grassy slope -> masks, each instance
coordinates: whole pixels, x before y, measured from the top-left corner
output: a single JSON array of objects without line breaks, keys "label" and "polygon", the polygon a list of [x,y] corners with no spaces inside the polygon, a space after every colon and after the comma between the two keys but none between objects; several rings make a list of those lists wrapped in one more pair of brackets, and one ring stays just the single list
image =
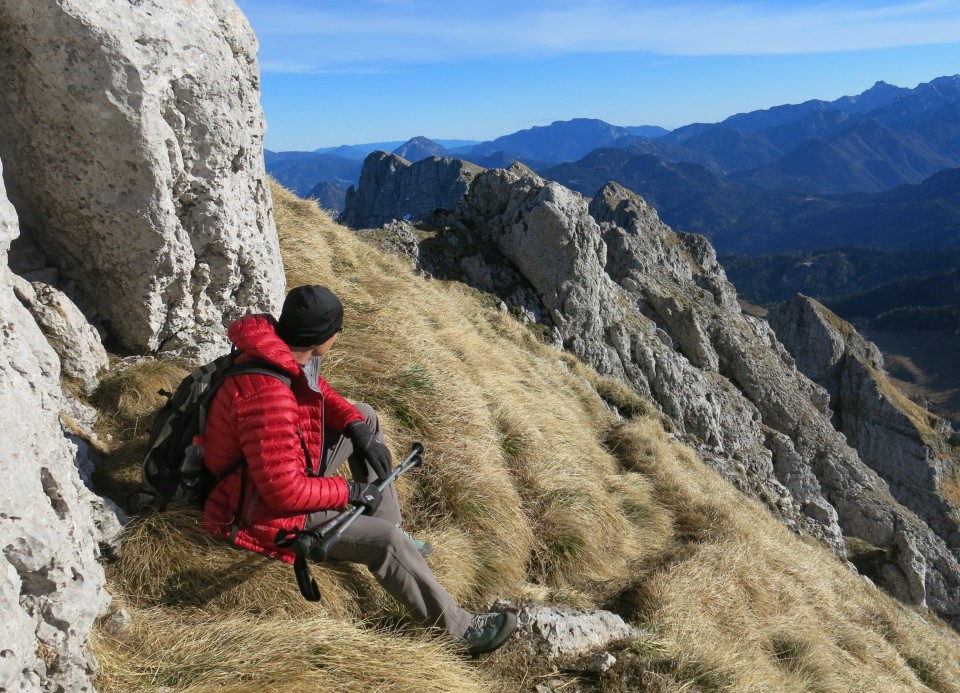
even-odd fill
[{"label": "grassy slope", "polygon": [[[885,597],[822,550],[791,535],[760,506],[744,499],[667,433],[645,403],[618,384],[603,379],[568,356],[542,346],[520,325],[484,304],[483,297],[459,285],[418,279],[401,260],[383,255],[331,221],[314,206],[275,187],[275,208],[289,284],[328,283],[345,301],[347,329],[323,365],[327,379],[345,395],[378,407],[395,454],[404,454],[414,439],[426,443],[426,464],[400,483],[409,526],[438,548],[431,562],[440,581],[469,608],[481,609],[498,597],[613,608],[654,635],[616,649],[619,662],[607,675],[579,679],[585,690],[713,691],[960,690],[960,637]],[[199,532],[195,513],[174,512],[136,522],[129,530],[122,556],[110,566],[111,590],[133,615],[133,631],[120,637],[98,628],[93,644],[104,669],[97,686],[103,691],[155,690],[161,684],[179,691],[339,691],[343,690],[432,691],[530,690],[544,676],[567,678],[514,646],[475,662],[460,657],[445,641],[410,625],[364,571],[346,565],[314,568],[325,599],[315,606],[299,598],[289,566],[219,544]],[[100,481],[115,495],[129,487],[150,412],[160,403],[148,393],[184,374],[174,363],[134,367],[102,390],[98,402],[116,436]],[[618,422],[596,394],[598,390],[632,417]]]}]

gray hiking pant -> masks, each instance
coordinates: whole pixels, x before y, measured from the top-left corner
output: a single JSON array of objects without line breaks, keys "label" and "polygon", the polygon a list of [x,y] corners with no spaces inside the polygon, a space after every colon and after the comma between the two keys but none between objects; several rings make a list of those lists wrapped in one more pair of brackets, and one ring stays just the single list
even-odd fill
[{"label": "gray hiking pant", "polygon": [[[436,580],[426,562],[410,540],[398,527],[402,519],[396,491],[392,483],[383,493],[383,500],[375,514],[361,516],[348,528],[340,541],[330,549],[329,558],[366,565],[384,589],[403,605],[424,625],[443,627],[453,638],[460,638],[467,629],[472,615],[456,605],[452,598]],[[352,443],[348,437],[327,430],[324,434],[324,446],[321,476],[331,476],[347,459],[354,481],[375,482],[376,476],[360,455],[354,455]],[[355,405],[373,429],[378,439],[383,441],[378,419],[372,407],[363,403]],[[309,513],[305,524],[306,528],[317,527],[338,514],[338,509]]]}]

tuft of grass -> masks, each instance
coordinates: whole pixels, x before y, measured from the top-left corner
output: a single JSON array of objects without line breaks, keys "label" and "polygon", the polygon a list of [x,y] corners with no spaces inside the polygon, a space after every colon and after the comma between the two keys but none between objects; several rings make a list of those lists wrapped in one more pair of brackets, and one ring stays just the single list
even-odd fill
[{"label": "tuft of grass", "polygon": [[898,408],[908,419],[926,445],[935,446],[939,437],[936,431],[937,417],[912,401],[898,389],[894,385],[886,375],[875,369],[868,368],[871,377],[877,384],[882,394]]},{"label": "tuft of grass", "polygon": [[102,379],[91,400],[101,413],[99,427],[108,433],[126,438],[133,438],[148,432],[155,413],[167,400],[163,392],[172,393],[180,382],[191,370],[191,365],[181,361],[147,359],[128,365],[116,361]]},{"label": "tuft of grass", "polygon": [[369,628],[360,623],[318,615],[283,620],[258,618],[242,614],[212,617],[201,612],[180,613],[156,608],[135,610],[133,632],[120,639],[100,632],[92,644],[103,665],[97,689],[106,692],[155,691],[164,687],[185,693],[208,691],[310,691],[387,690],[402,693],[447,693],[454,690],[475,693],[494,691],[496,687],[468,665],[437,637],[411,638],[396,632]]}]

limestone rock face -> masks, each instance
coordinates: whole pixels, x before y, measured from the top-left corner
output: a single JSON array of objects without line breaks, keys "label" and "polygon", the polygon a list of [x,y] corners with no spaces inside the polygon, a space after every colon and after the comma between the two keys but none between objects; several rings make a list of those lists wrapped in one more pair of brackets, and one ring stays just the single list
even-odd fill
[{"label": "limestone rock face", "polygon": [[885,376],[882,357],[875,345],[865,339],[850,325],[813,299],[799,295],[769,312],[768,320],[780,339],[794,357],[799,368],[829,393],[834,423],[863,460],[887,482],[893,495],[934,529],[952,551],[960,556],[960,510],[944,489],[960,471],[960,450],[951,444],[952,432],[949,424],[905,398]]},{"label": "limestone rock face", "polygon": [[601,321],[602,307],[613,299],[615,288],[602,271],[606,256],[606,248],[595,221],[589,214],[581,196],[555,183],[545,182],[527,169],[517,167],[510,170],[493,169],[478,175],[469,192],[455,210],[454,216],[476,230],[479,241],[491,245],[530,286],[563,339],[576,352],[597,351],[596,358],[608,360],[610,369],[618,370],[618,359],[600,342],[604,326]]},{"label": "limestone rock face", "polygon": [[264,123],[258,99],[257,44],[249,25],[231,0],[185,2],[85,0],[0,1],[0,154],[6,166],[8,188],[24,230],[95,308],[97,320],[125,347],[140,352],[167,348],[202,357],[221,353],[225,346],[223,325],[249,311],[275,311],[283,299],[284,282],[262,153]]},{"label": "limestone rock face", "polygon": [[87,394],[92,393],[99,381],[99,373],[109,367],[107,354],[98,333],[86,320],[79,308],[61,291],[41,282],[29,282],[13,275],[13,285],[16,296],[29,311],[60,359],[62,373],[77,382]]},{"label": "limestone rock face", "polygon": [[97,560],[99,536],[91,512],[96,500],[81,482],[76,467],[77,448],[65,439],[58,420],[63,398],[58,386],[60,362],[28,311],[14,295],[12,274],[7,266],[7,249],[19,230],[15,213],[0,183],[0,419],[5,423],[0,445],[0,549],[3,557],[0,561],[0,629],[0,690],[93,691],[91,679],[99,667],[85,647],[95,619],[109,604],[103,571]]},{"label": "limestone rock face", "polygon": [[358,188],[350,187],[346,195],[345,208],[340,217],[340,222],[357,229],[377,228],[393,220],[419,220],[439,209],[451,209],[465,193],[473,177],[482,169],[470,163],[450,158],[429,157],[413,164],[393,154],[376,150],[365,159]]},{"label": "limestone rock face", "polygon": [[710,244],[701,236],[673,232],[640,197],[616,184],[605,185],[588,204],[582,197],[517,166],[507,170],[490,170],[477,174],[463,198],[420,224],[427,231],[416,262],[435,275],[467,282],[495,294],[519,317],[532,317],[547,334],[555,333],[558,342],[604,374],[623,380],[658,406],[680,436],[738,489],[761,500],[797,533],[814,536],[840,556],[845,556],[845,535],[883,549],[885,563],[870,577],[903,601],[927,605],[955,624],[960,624],[960,562],[930,526],[892,496],[884,480],[862,461],[831,422],[828,391],[803,375],[768,323],[744,314]]}]

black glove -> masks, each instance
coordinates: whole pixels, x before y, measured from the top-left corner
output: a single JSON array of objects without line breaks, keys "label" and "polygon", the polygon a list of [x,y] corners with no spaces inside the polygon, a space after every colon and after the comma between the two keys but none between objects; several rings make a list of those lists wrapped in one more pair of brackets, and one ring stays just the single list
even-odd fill
[{"label": "black glove", "polygon": [[346,425],[345,434],[353,441],[354,451],[360,453],[379,479],[385,479],[392,472],[392,459],[389,449],[375,437],[375,433],[365,421],[356,421]]},{"label": "black glove", "polygon": [[359,482],[348,480],[349,495],[348,502],[352,505],[359,507],[366,507],[365,514],[372,515],[376,512],[382,500],[381,492],[375,484]]}]

